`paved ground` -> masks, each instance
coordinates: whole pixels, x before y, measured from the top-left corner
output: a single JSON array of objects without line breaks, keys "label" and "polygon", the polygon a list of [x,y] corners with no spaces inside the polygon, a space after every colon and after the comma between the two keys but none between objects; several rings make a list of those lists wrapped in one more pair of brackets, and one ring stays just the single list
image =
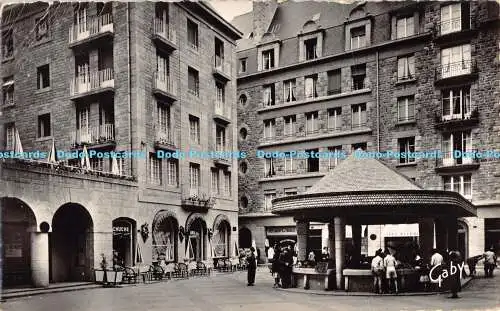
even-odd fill
[{"label": "paved ground", "polygon": [[180,280],[118,288],[103,288],[62,293],[57,293],[9,300],[2,304],[1,309],[7,311],[102,311],[106,310],[133,311],[166,310],[193,311],[290,311],[377,310],[411,310],[415,311],[426,310],[500,310],[500,274],[492,279],[476,278],[460,295],[461,299],[448,299],[448,295],[418,296],[406,297],[402,296],[368,297],[342,296],[323,296],[274,290],[271,286],[273,282],[267,270],[263,269],[258,272],[255,287],[246,287],[246,275],[243,271],[230,274],[220,274],[207,278],[198,278],[186,280]]}]

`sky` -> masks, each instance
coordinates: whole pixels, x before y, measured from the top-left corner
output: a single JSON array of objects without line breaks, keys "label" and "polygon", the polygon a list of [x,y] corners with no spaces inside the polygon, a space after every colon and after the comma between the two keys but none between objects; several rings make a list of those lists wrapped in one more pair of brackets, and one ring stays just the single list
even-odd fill
[{"label": "sky", "polygon": [[210,4],[215,8],[217,12],[229,22],[236,16],[252,11],[252,0],[209,0]]}]

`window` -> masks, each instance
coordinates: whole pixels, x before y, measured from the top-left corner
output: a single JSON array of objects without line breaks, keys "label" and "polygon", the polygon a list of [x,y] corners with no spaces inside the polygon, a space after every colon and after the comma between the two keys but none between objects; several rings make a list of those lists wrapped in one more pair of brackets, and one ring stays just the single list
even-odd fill
[{"label": "window", "polygon": [[366,82],[366,66],[367,65],[363,64],[361,65],[353,66],[351,67],[352,85],[352,90],[359,90],[363,89],[367,87]]},{"label": "window", "polygon": [[190,163],[189,166],[190,177],[189,178],[190,190],[190,194],[191,196],[196,195],[198,195],[200,183],[200,165],[198,164]]},{"label": "window", "polygon": [[240,105],[244,106],[246,104],[247,100],[247,96],[245,94],[241,94],[243,95],[240,95],[239,100]]},{"label": "window", "polygon": [[158,116],[157,124],[159,132],[160,132],[169,136],[170,132],[171,125],[170,124],[170,108],[166,105],[163,103],[159,102],[157,105],[157,118]]},{"label": "window", "polygon": [[104,166],[104,158],[90,158],[90,162],[89,160],[91,166],[91,170],[103,172],[105,171]]},{"label": "window", "polygon": [[169,60],[168,56],[157,54],[156,60],[157,66],[157,80],[161,81],[162,82],[169,82]]},{"label": "window", "polygon": [[231,173],[229,172],[224,172],[224,195],[228,197],[230,197],[232,192],[231,181]]},{"label": "window", "polygon": [[216,98],[215,109],[215,113],[221,115],[226,115],[224,107],[225,99],[225,87],[224,83],[216,82]]},{"label": "window", "polygon": [[405,157],[401,156],[398,163],[403,164],[412,163],[416,162],[414,157],[410,157],[410,153],[414,153],[415,151],[415,138],[413,137],[408,137],[406,138],[402,138],[398,139],[399,151],[401,155],[405,154]]},{"label": "window", "polygon": [[351,151],[355,151],[359,149],[364,150],[362,151],[366,151],[367,149],[367,143],[365,142],[363,143],[356,143],[351,145]]},{"label": "window", "polygon": [[12,76],[5,78],[4,77],[2,86],[3,100],[3,105],[6,106],[10,105],[14,105],[14,78],[15,77]]},{"label": "window", "polygon": [[198,143],[199,145],[200,141],[200,123],[199,118],[191,115],[189,115],[190,133],[190,138],[191,142]]},{"label": "window", "polygon": [[175,159],[167,159],[167,183],[169,186],[173,186],[177,187],[178,185],[178,161]]},{"label": "window", "polygon": [[222,152],[226,151],[226,128],[222,126],[218,125],[216,125],[216,151],[221,152]]},{"label": "window", "polygon": [[288,80],[283,82],[283,92],[284,90],[283,96],[284,102],[291,102],[296,101],[296,95],[295,97],[296,91],[296,83],[295,79],[291,79],[293,80]]},{"label": "window", "polygon": [[294,115],[290,115],[292,116],[285,116],[284,119],[284,136],[295,136],[296,132],[296,116]]},{"label": "window", "polygon": [[448,48],[441,50],[441,73],[443,78],[465,74],[471,73],[471,44],[467,44]]},{"label": "window", "polygon": [[247,70],[247,58],[243,58],[239,60],[239,72],[241,73],[245,73]]},{"label": "window", "polygon": [[269,120],[264,120],[264,139],[274,139],[275,135],[275,119],[267,119]]},{"label": "window", "polygon": [[220,180],[219,169],[217,168],[212,168],[211,173],[211,182],[212,194],[215,195],[220,195],[221,193]]},{"label": "window", "polygon": [[46,137],[51,136],[51,129],[50,114],[44,114],[39,116],[38,117],[38,137]]},{"label": "window", "polygon": [[366,110],[366,104],[356,104],[358,105],[354,105],[351,107],[352,113],[352,128],[357,128],[361,127],[366,126],[367,119]]},{"label": "window", "polygon": [[264,177],[266,178],[271,177],[276,175],[274,165],[274,159],[272,158],[265,158],[264,165]]},{"label": "window", "polygon": [[90,121],[89,117],[90,113],[90,108],[87,104],[78,108],[77,117],[77,127],[80,131],[80,135],[81,137],[85,137],[90,136]]},{"label": "window", "polygon": [[445,34],[462,30],[462,12],[461,3],[456,3],[441,7],[441,17],[440,30],[441,34]]},{"label": "window", "polygon": [[304,81],[305,89],[305,98],[314,98],[318,97],[317,90],[317,77],[315,74],[314,76],[310,76],[305,78],[305,83]]},{"label": "window", "polygon": [[11,28],[10,30],[4,31],[2,34],[2,58],[5,59],[10,58],[14,56],[14,49],[13,32]]},{"label": "window", "polygon": [[470,86],[465,87],[443,90],[442,93],[442,105],[443,111],[442,120],[444,121],[456,119],[465,119],[470,118],[471,114],[471,102],[472,98],[471,95]]},{"label": "window", "polygon": [[341,115],[341,111],[342,111],[341,107],[336,107],[338,108],[333,108],[328,110],[328,128],[331,132],[332,131],[340,130],[342,126]]},{"label": "window", "polygon": [[7,125],[6,126],[6,150],[14,150],[16,141],[16,129],[14,123],[12,123]]},{"label": "window", "polygon": [[42,89],[46,88],[50,86],[50,75],[49,64],[38,67],[37,68],[37,89]]},{"label": "window", "polygon": [[154,185],[161,185],[162,181],[162,170],[161,159],[158,159],[154,154],[150,154],[150,183]]},{"label": "window", "polygon": [[406,17],[397,19],[396,26],[397,27],[396,32],[396,38],[398,39],[414,35],[415,26],[414,25],[414,20],[413,16],[409,16],[411,17]]},{"label": "window", "polygon": [[459,176],[454,175],[450,176],[443,176],[444,190],[447,191],[452,191],[460,193],[461,195],[470,200],[472,197],[472,184],[471,175],[465,175]]},{"label": "window", "polygon": [[473,162],[473,158],[469,157],[462,157],[458,158],[454,156],[454,151],[457,150],[463,152],[470,152],[473,150],[472,143],[472,137],[470,131],[459,131],[457,132],[447,133],[443,134],[442,148],[443,156],[443,166],[451,166],[461,164],[469,164]]},{"label": "window", "polygon": [[413,79],[415,76],[415,58],[413,55],[411,56],[398,57],[398,81],[402,81],[410,79]]},{"label": "window", "polygon": [[297,193],[297,188],[285,188],[284,191],[285,196],[288,196],[297,195],[298,191]]},{"label": "window", "polygon": [[188,69],[188,90],[192,95],[199,96],[199,75],[198,71],[190,67]]},{"label": "window", "polygon": [[216,38],[214,39],[215,49],[215,66],[216,68],[220,68],[224,66],[224,44],[220,39]]},{"label": "window", "polygon": [[294,174],[295,172],[294,159],[292,154],[288,152],[287,152],[283,160],[284,160],[284,173],[287,174]]},{"label": "window", "polygon": [[361,48],[366,46],[366,33],[365,26],[355,28],[351,29],[351,34],[350,32],[351,38],[351,49],[356,49]]},{"label": "window", "polygon": [[318,132],[318,112],[316,111],[314,112],[306,113],[306,135],[309,134],[313,134]]},{"label": "window", "polygon": [[272,106],[275,105],[275,88],[274,84],[271,84],[263,86],[263,103],[264,107],[268,106]]},{"label": "window", "polygon": [[50,36],[48,19],[46,18],[37,18],[35,21],[35,36],[37,41],[47,40]]},{"label": "window", "polygon": [[274,68],[275,64],[274,55],[274,49],[270,49],[262,52],[262,62],[263,62],[262,67],[265,71],[266,70]]},{"label": "window", "polygon": [[317,38],[312,38],[314,39],[305,40],[304,42],[305,58],[306,60],[310,60],[318,58],[317,48],[318,48],[317,42]]},{"label": "window", "polygon": [[341,70],[339,69],[337,70],[329,71],[328,74],[328,95],[332,95],[341,93]]},{"label": "window", "polygon": [[306,151],[310,156],[307,160],[306,164],[307,166],[306,168],[307,172],[319,172],[319,158],[314,156],[312,156],[318,152],[318,149],[312,149],[310,150],[306,150]]},{"label": "window", "polygon": [[272,201],[275,197],[276,199],[276,193],[264,193],[264,210],[266,211],[270,211],[272,207]]},{"label": "window", "polygon": [[398,122],[402,122],[415,120],[415,113],[414,96],[409,96],[405,97],[399,97],[397,100]]},{"label": "window", "polygon": [[198,36],[198,25],[194,22],[188,19],[187,22],[187,30],[188,42],[191,48],[197,50],[199,45]]},{"label": "window", "polygon": [[341,157],[342,151],[342,146],[331,146],[333,147],[328,147],[328,152],[330,153],[328,159],[328,169],[331,170],[337,166],[339,162],[339,158]]}]

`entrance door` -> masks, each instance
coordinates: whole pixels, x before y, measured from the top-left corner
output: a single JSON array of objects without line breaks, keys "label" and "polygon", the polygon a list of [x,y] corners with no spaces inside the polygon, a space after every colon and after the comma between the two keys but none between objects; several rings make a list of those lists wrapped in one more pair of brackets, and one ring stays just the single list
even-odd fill
[{"label": "entrance door", "polygon": [[134,225],[132,220],[122,219],[115,219],[112,224],[113,228],[113,251],[116,251],[117,255],[117,260],[116,264],[120,266],[133,266],[134,262],[133,261],[134,256],[133,255],[134,248],[133,239],[132,233],[134,232]]},{"label": "entrance door", "polygon": [[190,235],[190,240],[192,251],[190,254],[191,259],[198,261],[202,260],[201,257],[201,241],[200,236],[198,232],[194,232],[192,231]]}]

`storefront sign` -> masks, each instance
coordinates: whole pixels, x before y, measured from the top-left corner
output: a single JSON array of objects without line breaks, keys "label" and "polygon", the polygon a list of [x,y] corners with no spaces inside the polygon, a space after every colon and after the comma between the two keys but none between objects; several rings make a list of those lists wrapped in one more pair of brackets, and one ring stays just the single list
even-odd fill
[{"label": "storefront sign", "polygon": [[20,244],[4,244],[4,250],[5,258],[18,258],[23,257],[22,254],[22,245]]},{"label": "storefront sign", "polygon": [[113,234],[117,235],[118,234],[130,234],[130,227],[122,226],[114,226],[113,229]]}]

